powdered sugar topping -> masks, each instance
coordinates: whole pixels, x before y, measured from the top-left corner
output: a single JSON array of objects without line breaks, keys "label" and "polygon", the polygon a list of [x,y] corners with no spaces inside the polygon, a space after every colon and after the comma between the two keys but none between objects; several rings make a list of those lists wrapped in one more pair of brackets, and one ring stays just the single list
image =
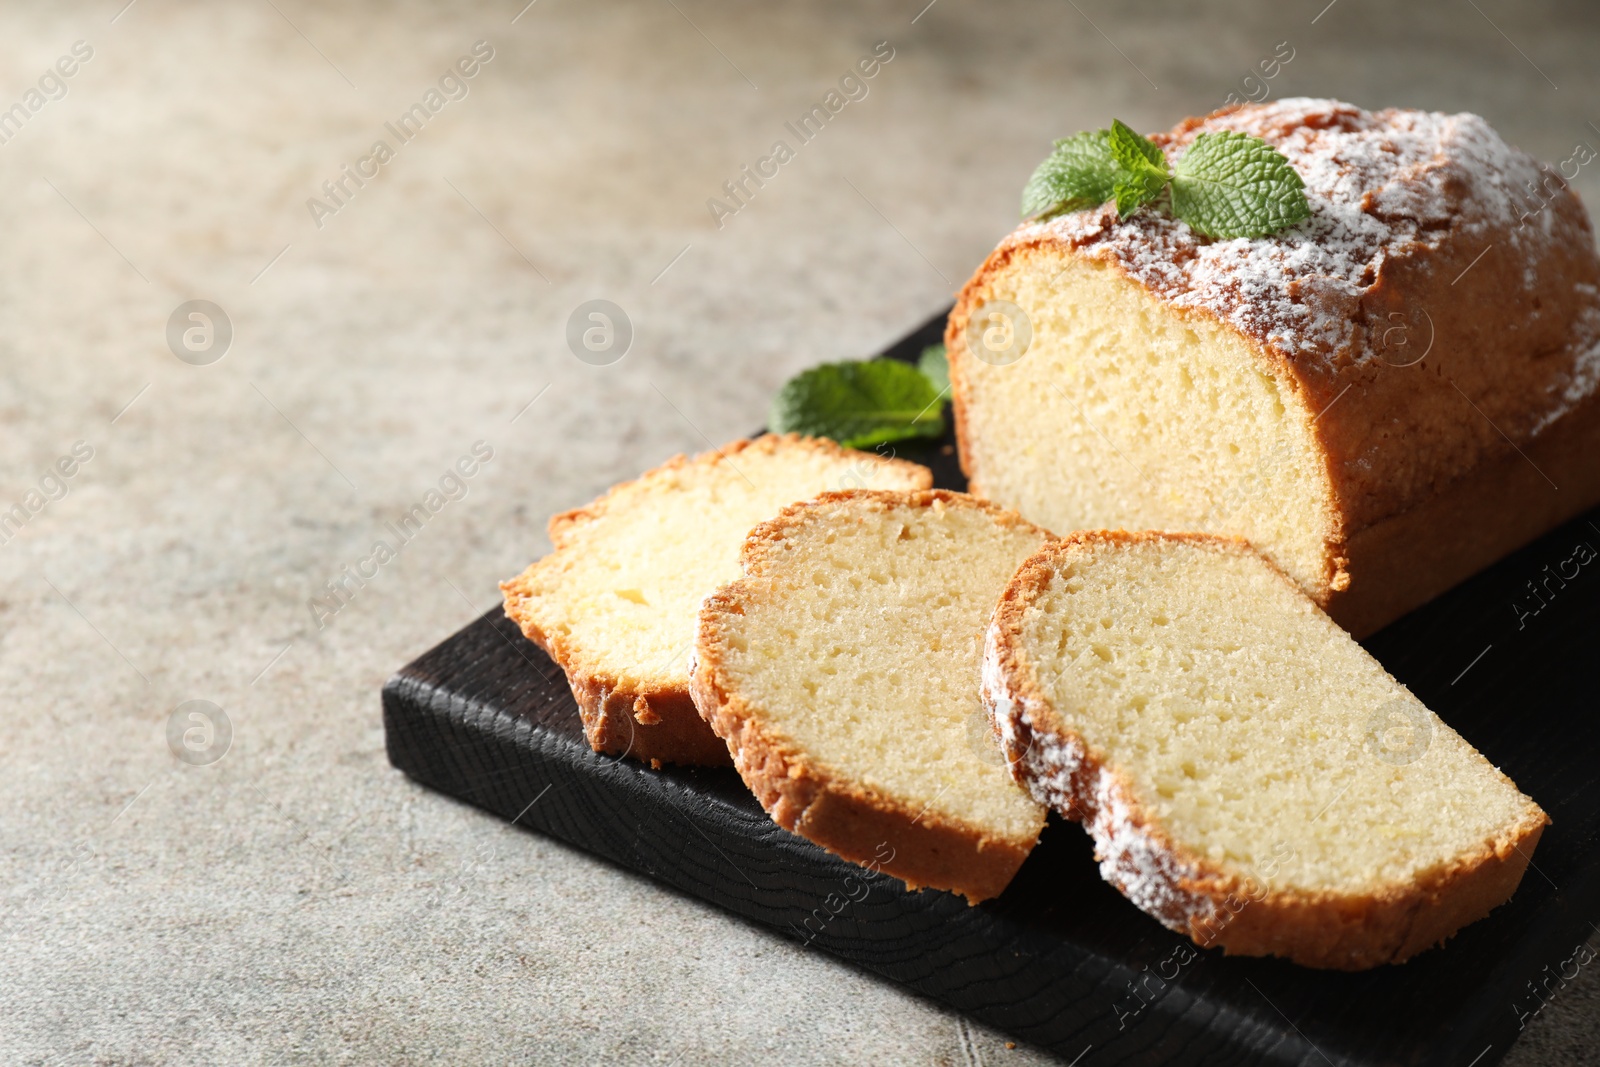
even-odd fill
[{"label": "powdered sugar topping", "polygon": [[980,688],[982,703],[997,729],[1014,776],[1037,802],[1082,823],[1092,836],[1103,879],[1120,890],[1135,905],[1177,932],[1189,934],[1192,923],[1217,916],[1217,907],[1209,897],[1183,888],[1183,882],[1198,875],[1181,862],[1167,845],[1148,834],[1112,774],[1090,758],[1080,738],[1070,733],[1058,735],[1039,726],[1038,708],[1018,692],[1005,667],[1003,652],[1004,635],[1001,620],[995,619],[986,633]]},{"label": "powdered sugar topping", "polygon": [[[1396,109],[1373,113],[1337,101],[1293,98],[1186,121],[1171,132],[1153,137],[1174,163],[1200,133],[1231,130],[1257,135],[1280,149],[1303,180],[1313,217],[1271,238],[1210,240],[1163,212],[1147,209],[1120,223],[1112,205],[1023,226],[1010,239],[1018,244],[1057,239],[1087,255],[1111,261],[1177,306],[1206,310],[1289,358],[1320,358],[1331,363],[1371,357],[1362,346],[1355,313],[1362,296],[1376,284],[1387,260],[1437,248],[1444,239],[1472,241],[1510,233],[1509,242],[1519,246],[1570,239],[1547,213],[1532,221],[1529,188],[1545,178],[1532,158],[1506,144],[1479,116]],[[1533,259],[1538,249],[1522,247],[1519,253]]]}]

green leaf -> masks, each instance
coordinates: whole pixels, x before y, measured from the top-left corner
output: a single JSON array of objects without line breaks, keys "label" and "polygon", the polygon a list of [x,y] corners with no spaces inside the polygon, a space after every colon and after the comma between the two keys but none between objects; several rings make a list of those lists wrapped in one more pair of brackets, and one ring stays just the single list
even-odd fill
[{"label": "green leaf", "polygon": [[1108,135],[1108,144],[1116,164],[1113,182],[1113,190],[1120,219],[1125,219],[1139,208],[1156,200],[1169,181],[1171,176],[1160,148],[1119,120],[1114,120]]},{"label": "green leaf", "polygon": [[1200,234],[1215,238],[1254,238],[1274,234],[1312,216],[1302,180],[1287,159],[1271,145],[1255,136],[1234,132],[1201,133],[1178,162],[1172,180],[1172,205],[1174,215]]},{"label": "green leaf", "polygon": [[946,344],[940,343],[925,348],[921,353],[917,364],[918,368],[941,395],[948,395],[950,383]]},{"label": "green leaf", "polygon": [[1021,207],[1022,217],[1047,216],[1099,206],[1113,197],[1113,186],[1116,163],[1108,143],[1108,130],[1080,133],[1057,141],[1052,152],[1037,168],[1024,189]]},{"label": "green leaf", "polygon": [[1119,120],[1113,119],[1112,127],[1108,132],[1109,147],[1116,163],[1124,168],[1135,169],[1142,161],[1165,171],[1166,167],[1164,155],[1159,147]]},{"label": "green leaf", "polygon": [[827,364],[801,372],[786,383],[772,401],[768,427],[775,432],[791,432],[832,438],[843,446],[861,448],[912,438],[938,438],[944,431],[941,393],[917,367],[891,359]]},{"label": "green leaf", "polygon": [[1152,168],[1135,174],[1119,176],[1114,188],[1115,197],[1119,219],[1125,220],[1140,208],[1157,200],[1168,181],[1167,175]]}]

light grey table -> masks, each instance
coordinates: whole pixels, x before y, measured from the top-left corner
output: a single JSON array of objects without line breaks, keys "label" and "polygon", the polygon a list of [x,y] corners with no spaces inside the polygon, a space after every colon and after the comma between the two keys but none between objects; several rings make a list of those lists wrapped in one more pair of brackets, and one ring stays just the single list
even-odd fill
[{"label": "light grey table", "polygon": [[[498,601],[495,583],[546,550],[545,518],[680,450],[699,450],[760,425],[769,395],[793,371],[826,359],[869,354],[939,308],[1013,221],[1021,184],[1053,138],[1118,117],[1149,130],[1219,103],[1284,41],[1294,55],[1268,90],[1483,113],[1512,141],[1553,162],[1600,140],[1596,17],[1579,5],[1224,3],[1173,11],[1157,3],[825,4],[772,8],[682,0],[581,6],[568,0],[471,5],[97,2],[6,6],[1,25],[0,124],[0,509],[42,504],[0,549],[0,673],[7,729],[0,750],[0,1062],[113,1064],[255,1062],[1034,1063],[1044,1058],[900,991],[566,848],[417,787],[386,766],[377,691],[389,672]],[[1507,1062],[1574,1065],[1600,1056],[1600,983],[1591,969],[1558,994]],[[590,366],[569,351],[565,324],[579,303],[603,297],[625,309],[635,336],[620,362]],[[392,561],[367,562],[372,544],[478,443],[492,453]],[[192,699],[223,708],[232,738],[220,760],[195,766],[173,757],[168,723]],[[894,56],[808,144],[785,131],[882,40]],[[706,203],[783,138],[795,153],[736,213],[715,220]],[[169,348],[168,318],[197,298],[221,307],[232,341],[183,314]],[[348,566],[372,575],[336,613],[314,605]],[[79,441],[93,456],[59,482],[43,475]],[[476,41],[489,60],[426,96]],[[417,102],[427,121],[408,141],[387,130]],[[1600,168],[1575,183],[1600,203]]]}]

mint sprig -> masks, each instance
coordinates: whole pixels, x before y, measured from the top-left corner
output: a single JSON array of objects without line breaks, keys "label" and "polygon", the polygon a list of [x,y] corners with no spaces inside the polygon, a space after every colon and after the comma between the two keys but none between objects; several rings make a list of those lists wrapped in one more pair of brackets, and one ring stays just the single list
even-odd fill
[{"label": "mint sprig", "polygon": [[[791,432],[831,438],[844,447],[863,448],[910,439],[937,439],[944,434],[943,408],[949,379],[937,386],[919,366],[888,359],[825,364],[802,372],[786,382],[772,401],[768,423],[773,432]],[[939,361],[924,351],[922,362],[933,372]]]},{"label": "mint sprig", "polygon": [[1226,239],[1263,237],[1276,233],[1312,216],[1300,176],[1281,152],[1260,138],[1232,131],[1199,134],[1175,165],[1169,166],[1160,147],[1116,119],[1109,129],[1082,133],[1057,142],[1050,156],[1037,168],[1023,192],[1023,217],[1044,217],[1091,208],[1114,199],[1120,220],[1147,206],[1165,201],[1172,215],[1203,236]]}]

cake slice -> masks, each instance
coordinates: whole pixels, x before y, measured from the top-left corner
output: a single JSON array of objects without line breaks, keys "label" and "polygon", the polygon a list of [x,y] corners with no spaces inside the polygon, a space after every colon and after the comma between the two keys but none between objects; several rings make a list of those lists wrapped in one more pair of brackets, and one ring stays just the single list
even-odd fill
[{"label": "cake slice", "polygon": [[1024,224],[1002,242],[967,284],[949,318],[946,339],[961,460],[972,490],[1056,531],[1117,528],[1206,532],[1246,538],[1300,584],[1339,623],[1361,637],[1437,595],[1536,535],[1600,502],[1600,271],[1589,215],[1565,179],[1504,142],[1480,116],[1397,109],[1372,112],[1332,100],[1285,99],[1187,120],[1153,139],[1175,165],[1202,134],[1232,131],[1259,136],[1280,151],[1302,180],[1313,217],[1270,238],[1211,240],[1156,208],[1119,220],[1114,203]]},{"label": "cake slice", "polygon": [[1283,956],[1307,966],[1352,970],[1399,962],[1441,941],[1511,897],[1549,820],[1515,785],[1393,678],[1280,571],[1241,542],[1199,535],[1087,532],[1048,546],[1022,565],[1000,601],[986,640],[982,691],[1016,776],[1039,801],[1084,824],[1094,839],[1102,876],[1144,911],[1198,943],[1238,954]]},{"label": "cake slice", "polygon": [[696,616],[702,597],[738,575],[739,550],[750,528],[791,503],[825,491],[864,485],[894,489],[927,488],[932,474],[920,465],[839,447],[829,440],[768,434],[751,441],[741,440],[690,459],[680,456],[630,482],[620,484],[589,505],[551,517],[548,530],[554,550],[502,586],[506,613],[565,670],[591,746],[598,751],[659,763],[727,765],[728,749],[699,716],[689,696],[687,663],[693,646]]},{"label": "cake slice", "polygon": [[1001,893],[1032,848],[1044,823],[1044,811],[1011,779],[978,701],[979,661],[985,628],[998,596],[1020,563],[1048,540],[1050,534],[1006,510],[961,493],[936,490],[905,493],[862,491],[828,494],[791,508],[752,531],[742,554],[743,576],[707,599],[700,613],[692,691],[702,713],[728,745],[740,775],[778,824],[849,860],[878,867],[909,885],[952,890],[974,903]]}]

